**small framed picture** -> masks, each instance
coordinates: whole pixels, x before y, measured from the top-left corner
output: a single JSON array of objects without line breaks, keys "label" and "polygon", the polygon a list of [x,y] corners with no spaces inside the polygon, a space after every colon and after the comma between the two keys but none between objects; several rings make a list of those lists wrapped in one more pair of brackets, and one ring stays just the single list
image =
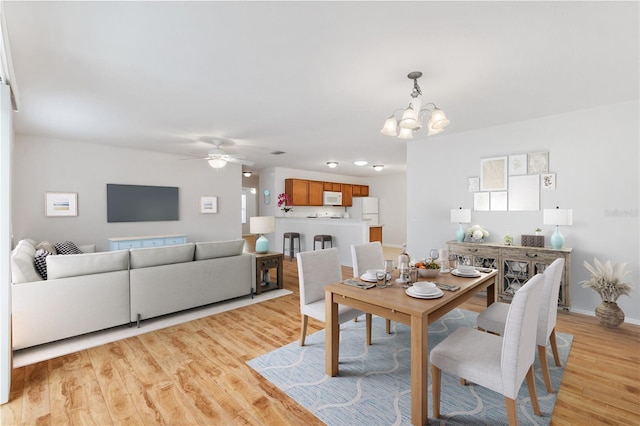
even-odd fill
[{"label": "small framed picture", "polygon": [[509,165],[509,175],[522,175],[527,174],[527,154],[520,154],[516,155],[512,155],[508,157]]},{"label": "small framed picture", "polygon": [[201,196],[200,199],[200,213],[217,213],[217,197],[215,196]]},{"label": "small framed picture", "polygon": [[481,159],[480,191],[507,191],[507,157],[505,156],[499,157]]},{"label": "small framed picture", "polygon": [[551,190],[556,188],[556,174],[554,173],[550,173],[548,174],[542,174],[541,177],[542,189],[551,189]]},{"label": "small framed picture", "polygon": [[470,177],[472,178],[468,178],[468,192],[475,192],[479,191],[480,188],[479,177]]},{"label": "small framed picture", "polygon": [[77,193],[45,192],[45,217],[63,217],[76,216],[78,215],[77,202]]},{"label": "small framed picture", "polygon": [[532,153],[528,154],[528,174],[539,174],[548,172],[549,163],[548,152],[540,152],[538,153]]}]

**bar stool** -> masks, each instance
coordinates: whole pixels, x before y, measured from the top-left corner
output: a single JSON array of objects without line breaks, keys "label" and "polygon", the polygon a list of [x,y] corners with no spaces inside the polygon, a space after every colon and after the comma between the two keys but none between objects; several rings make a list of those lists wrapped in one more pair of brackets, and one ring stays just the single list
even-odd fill
[{"label": "bar stool", "polygon": [[325,242],[330,243],[332,248],[333,247],[332,242],[332,236],[330,235],[321,234],[319,235],[315,235],[314,238],[314,252],[316,248],[316,242],[321,242],[321,248],[324,249],[325,247]]},{"label": "bar stool", "polygon": [[300,253],[300,233],[294,232],[285,232],[283,235],[283,255],[285,255],[287,249],[285,246],[285,242],[288,238],[289,242],[288,249],[289,253],[290,260],[291,262],[294,256],[295,247],[294,242],[296,238],[298,242],[298,246],[297,249]]}]

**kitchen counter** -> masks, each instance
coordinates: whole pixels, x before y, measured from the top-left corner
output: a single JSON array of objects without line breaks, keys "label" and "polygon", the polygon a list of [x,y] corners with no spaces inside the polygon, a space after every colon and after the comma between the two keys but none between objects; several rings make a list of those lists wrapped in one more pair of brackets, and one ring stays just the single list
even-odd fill
[{"label": "kitchen counter", "polygon": [[[351,250],[351,245],[369,242],[369,228],[374,227],[382,227],[382,224],[371,225],[369,220],[325,217],[312,218],[300,217],[276,217],[274,237],[275,241],[270,238],[271,247],[276,251],[283,252],[283,233],[288,232],[300,232],[300,251],[312,251],[314,243],[313,236],[321,234],[331,235],[333,246],[339,249],[340,253],[341,265],[352,267]],[[319,242],[316,249],[320,249]]]}]

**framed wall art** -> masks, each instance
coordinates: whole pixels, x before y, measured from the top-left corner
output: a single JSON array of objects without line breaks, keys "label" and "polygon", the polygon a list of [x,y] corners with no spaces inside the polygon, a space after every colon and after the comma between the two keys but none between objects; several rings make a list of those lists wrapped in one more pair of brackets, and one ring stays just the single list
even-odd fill
[{"label": "framed wall art", "polygon": [[508,157],[509,175],[522,175],[527,174],[527,154],[520,154],[518,155],[512,155]]},{"label": "framed wall art", "polygon": [[502,157],[498,157],[482,159],[481,160],[480,191],[507,191],[507,156]]},{"label": "framed wall art", "polygon": [[486,192],[475,192],[474,195],[474,211],[490,211],[490,193]]},{"label": "framed wall art", "polygon": [[479,177],[470,177],[472,178],[468,178],[468,192],[475,192],[479,191],[480,188]]},{"label": "framed wall art", "polygon": [[502,191],[498,192],[490,192],[490,207],[491,211],[506,211],[508,206],[507,205],[507,191]]},{"label": "framed wall art", "polygon": [[555,173],[550,173],[548,174],[542,174],[541,177],[541,181],[542,189],[555,189],[556,187],[556,177]]},{"label": "framed wall art", "polygon": [[508,203],[510,211],[534,211],[539,210],[540,200],[540,190],[539,175],[535,175],[513,176],[509,178],[509,182]]},{"label": "framed wall art", "polygon": [[548,152],[540,152],[538,153],[532,153],[528,154],[528,173],[533,174],[548,173],[548,163],[549,161],[548,156]]},{"label": "framed wall art", "polygon": [[201,196],[200,199],[200,213],[217,213],[217,197],[213,196]]},{"label": "framed wall art", "polygon": [[47,192],[45,194],[45,217],[59,217],[78,216],[77,193]]}]

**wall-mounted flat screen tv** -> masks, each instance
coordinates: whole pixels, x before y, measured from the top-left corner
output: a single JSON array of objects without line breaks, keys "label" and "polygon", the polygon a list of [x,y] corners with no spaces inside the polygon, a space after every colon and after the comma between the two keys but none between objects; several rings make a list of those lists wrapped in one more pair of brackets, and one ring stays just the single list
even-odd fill
[{"label": "wall-mounted flat screen tv", "polygon": [[168,221],[179,220],[179,187],[173,187],[132,185],[113,184],[107,184],[107,204],[108,222],[132,222],[155,221]]}]

